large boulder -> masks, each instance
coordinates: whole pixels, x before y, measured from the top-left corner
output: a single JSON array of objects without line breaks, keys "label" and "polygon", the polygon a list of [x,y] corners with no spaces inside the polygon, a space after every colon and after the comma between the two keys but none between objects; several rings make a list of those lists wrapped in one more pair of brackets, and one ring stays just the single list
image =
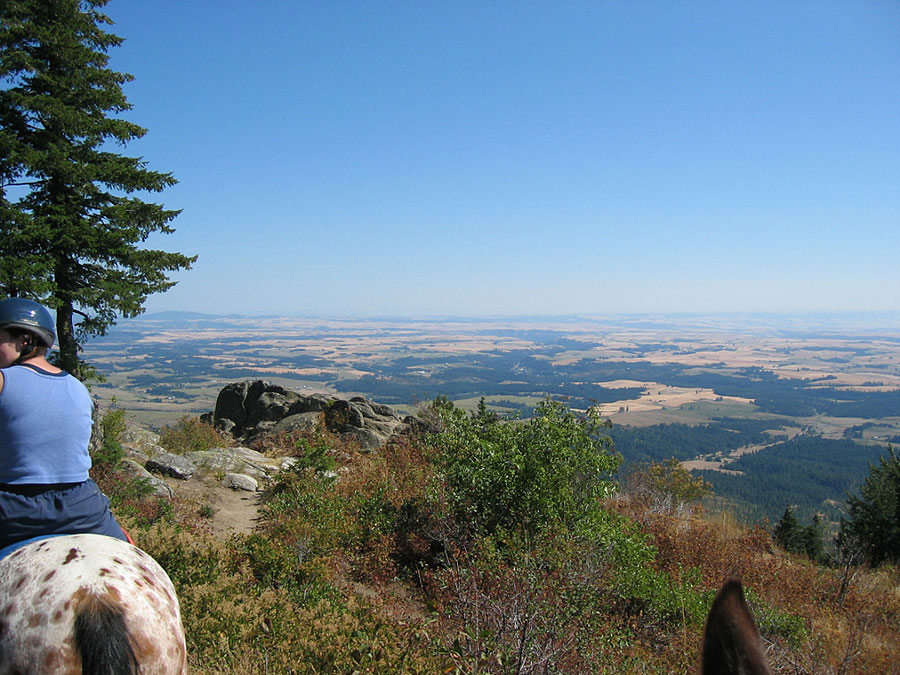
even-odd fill
[{"label": "large boulder", "polygon": [[403,419],[389,406],[371,402],[359,396],[348,400],[317,394],[308,395],[262,380],[232,383],[223,388],[218,396],[213,414],[206,418],[222,431],[226,431],[242,443],[249,444],[264,433],[314,429],[320,425],[367,450],[373,450],[383,445],[392,435],[421,429],[421,425]]},{"label": "large boulder", "polygon": [[145,462],[144,466],[149,472],[164,474],[180,480],[187,480],[194,474],[197,468],[194,462],[182,455],[173,454],[165,451],[162,451],[157,453]]},{"label": "large boulder", "polygon": [[182,456],[204,474],[226,472],[241,473],[260,479],[270,478],[279,472],[282,467],[283,458],[270,458],[254,450],[244,447],[230,447],[188,452]]}]

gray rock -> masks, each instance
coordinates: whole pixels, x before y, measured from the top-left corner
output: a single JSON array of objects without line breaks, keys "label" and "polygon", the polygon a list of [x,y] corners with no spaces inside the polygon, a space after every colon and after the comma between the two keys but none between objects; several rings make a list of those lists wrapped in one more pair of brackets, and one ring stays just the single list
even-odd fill
[{"label": "gray rock", "polygon": [[123,444],[130,444],[139,447],[145,444],[159,445],[160,435],[144,428],[129,426],[119,435],[119,442]]},{"label": "gray rock", "polygon": [[250,395],[251,391],[258,382],[244,381],[230,384],[221,390],[217,398],[214,414],[216,420],[228,419],[239,429],[245,425],[248,417],[245,403]]},{"label": "gray rock", "polygon": [[131,459],[124,459],[121,464],[122,468],[132,474],[135,478],[143,480],[153,488],[152,496],[161,497],[170,499],[174,497],[174,492],[170,486],[162,479],[152,474],[139,463]]},{"label": "gray rock", "polygon": [[123,446],[125,453],[125,457],[134,461],[142,467],[149,460],[149,455],[131,446]]},{"label": "gray rock", "polygon": [[146,462],[145,468],[152,472],[159,473],[173,477],[180,480],[186,480],[192,476],[196,470],[196,465],[184,456],[174,454],[163,451],[156,454]]},{"label": "gray rock", "polygon": [[293,468],[297,464],[299,460],[295,457],[285,457],[281,459],[280,468],[282,470],[289,470]]},{"label": "gray rock", "polygon": [[223,480],[223,484],[231,489],[242,490],[250,492],[256,492],[259,488],[259,482],[254,478],[245,474],[235,473],[226,473]]},{"label": "gray rock", "polygon": [[395,418],[399,420],[397,413],[390,407],[386,405],[372,402],[368,402],[374,412],[379,415],[386,417]]},{"label": "gray rock", "polygon": [[248,474],[259,479],[269,478],[281,470],[282,458],[270,458],[254,450],[243,447],[231,447],[186,453],[185,457],[195,465],[201,473],[228,472]]},{"label": "gray rock", "polygon": [[230,434],[236,428],[236,424],[232,420],[225,418],[223,418],[218,420],[212,419],[209,423],[213,425],[218,430],[223,433]]},{"label": "gray rock", "polygon": [[273,390],[267,390],[262,393],[254,403],[252,412],[255,419],[259,421],[278,421],[287,415],[292,403],[300,396],[296,394],[290,395],[290,392]]},{"label": "gray rock", "polygon": [[329,406],[332,400],[320,394],[315,394],[308,396],[302,396],[289,407],[288,415],[312,412],[320,413],[325,411]]},{"label": "gray rock", "polygon": [[364,428],[349,429],[342,435],[349,440],[356,441],[362,450],[374,450],[382,446],[386,440],[384,436],[377,434],[373,430]]},{"label": "gray rock", "polygon": [[265,433],[273,430],[277,422],[273,420],[265,420],[257,423],[253,430],[253,436]]},{"label": "gray rock", "polygon": [[140,457],[152,457],[163,449],[159,445],[160,436],[156,433],[139,427],[127,427],[119,436],[119,441],[128,456],[132,456],[140,462]]},{"label": "gray rock", "polygon": [[408,429],[410,434],[429,434],[438,433],[440,430],[439,426],[435,423],[417,416],[408,415],[403,419],[403,423]]},{"label": "gray rock", "polygon": [[321,412],[304,412],[290,415],[278,421],[272,429],[272,433],[284,433],[296,431],[306,432],[307,431],[315,431],[322,420],[322,416]]},{"label": "gray rock", "polygon": [[368,401],[362,397],[354,397],[348,400],[324,396],[320,394],[306,395],[263,380],[230,383],[221,390],[211,418],[218,429],[227,431],[234,438],[245,444],[258,440],[263,433],[312,430],[320,421],[319,414],[323,414],[325,426],[329,431],[339,434],[349,441],[359,443],[364,449],[373,450],[383,445],[396,434],[420,430],[420,425],[403,419],[389,406]]},{"label": "gray rock", "polygon": [[326,425],[331,431],[342,432],[355,428],[362,428],[364,425],[364,417],[358,406],[352,405],[349,401],[343,400],[336,400],[325,412],[325,417]]}]

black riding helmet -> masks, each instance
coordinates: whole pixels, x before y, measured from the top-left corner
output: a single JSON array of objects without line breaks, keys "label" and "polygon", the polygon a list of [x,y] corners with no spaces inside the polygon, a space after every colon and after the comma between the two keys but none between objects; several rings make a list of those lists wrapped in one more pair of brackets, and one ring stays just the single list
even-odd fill
[{"label": "black riding helmet", "polygon": [[32,300],[14,297],[0,300],[0,328],[6,329],[13,327],[29,331],[39,338],[48,349],[55,343],[55,323],[49,311],[41,304]]}]

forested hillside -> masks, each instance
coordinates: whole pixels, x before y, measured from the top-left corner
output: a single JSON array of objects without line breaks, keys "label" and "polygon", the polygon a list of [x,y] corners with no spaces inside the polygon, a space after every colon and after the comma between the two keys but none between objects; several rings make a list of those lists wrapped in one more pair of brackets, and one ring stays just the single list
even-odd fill
[{"label": "forested hillside", "polygon": [[684,461],[700,456],[728,453],[742,447],[773,442],[773,436],[766,432],[772,430],[776,423],[769,420],[723,418],[712,420],[709,424],[691,425],[675,423],[637,427],[614,425],[608,432],[626,463],[656,461],[674,458]]},{"label": "forested hillside", "polygon": [[732,507],[752,521],[767,518],[772,523],[776,522],[788,505],[794,505],[799,519],[808,520],[816,513],[824,513],[829,520],[836,521],[845,513],[843,503],[849,493],[859,489],[871,467],[885,451],[881,446],[863,445],[845,440],[832,440],[814,437],[800,436],[790,440],[774,444],[754,453],[740,456],[728,465],[727,469],[742,472],[738,475],[716,471],[696,471],[711,484],[716,495],[733,503]]},{"label": "forested hillside", "polygon": [[793,505],[798,516],[807,520],[817,513],[824,514],[827,520],[837,522],[842,514],[842,505],[848,493],[862,485],[871,464],[885,452],[882,446],[825,438],[816,435],[802,434],[786,441],[787,434],[777,428],[772,420],[718,419],[702,425],[667,424],[644,427],[613,426],[609,431],[617,450],[623,457],[625,470],[635,463],[659,462],[671,458],[683,461],[701,457],[722,457],[742,448],[754,447],[753,451],[726,458],[725,470],[694,469],[695,473],[710,483],[717,498],[728,503],[727,508],[749,523],[767,518],[773,524],[788,505]]}]

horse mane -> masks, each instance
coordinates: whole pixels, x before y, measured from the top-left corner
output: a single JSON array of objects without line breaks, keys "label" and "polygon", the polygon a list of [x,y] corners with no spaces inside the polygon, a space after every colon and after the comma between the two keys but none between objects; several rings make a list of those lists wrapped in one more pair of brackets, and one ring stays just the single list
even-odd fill
[{"label": "horse mane", "polygon": [[710,610],[704,634],[702,664],[701,672],[705,675],[771,675],[761,644],[761,639],[749,608],[746,603],[741,583],[734,578],[725,583],[718,593]]},{"label": "horse mane", "polygon": [[126,626],[124,614],[121,608],[109,599],[93,593],[85,593],[75,611],[74,634],[76,648],[82,658],[82,674],[87,675],[137,675],[139,671],[139,664]]}]

